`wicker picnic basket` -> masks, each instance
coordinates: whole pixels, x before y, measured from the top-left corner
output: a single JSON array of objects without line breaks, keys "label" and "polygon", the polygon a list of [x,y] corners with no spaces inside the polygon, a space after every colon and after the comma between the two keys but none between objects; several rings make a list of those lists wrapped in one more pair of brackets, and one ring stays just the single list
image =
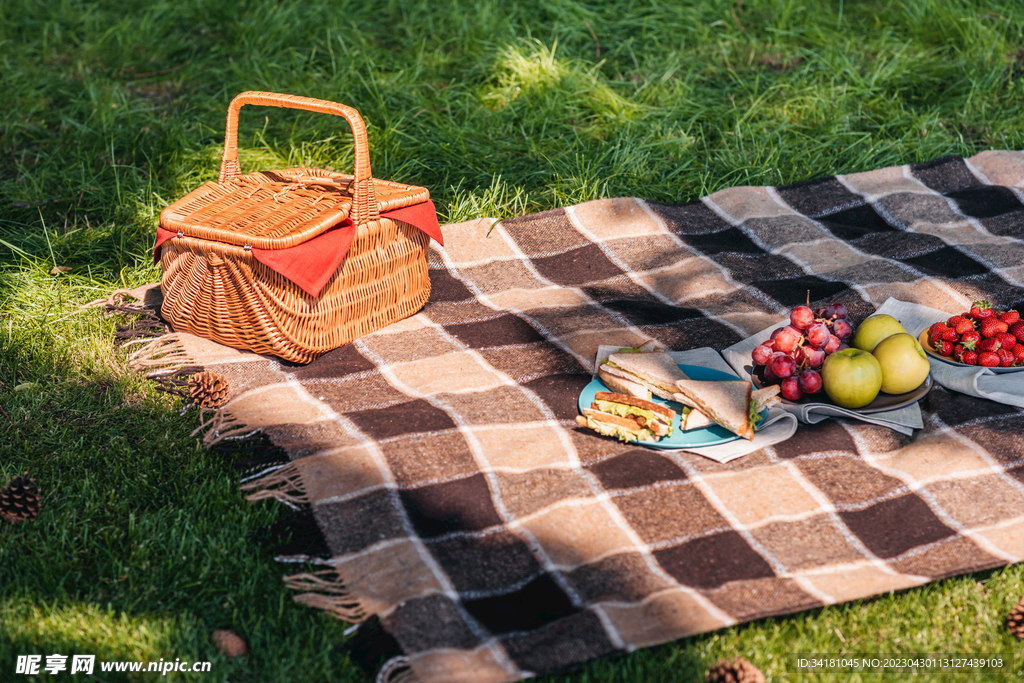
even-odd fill
[{"label": "wicker picnic basket", "polygon": [[[225,145],[218,183],[208,182],[167,207],[160,215],[160,228],[177,233],[160,247],[163,299],[161,313],[176,331],[186,331],[230,346],[304,363],[323,353],[417,312],[425,303],[430,293],[427,258],[429,237],[414,226],[379,214],[429,200],[427,189],[372,178],[365,125],[356,109],[330,101],[264,92],[244,92],[233,99],[228,110]],[[345,117],[353,132],[355,160],[354,176],[307,167],[241,174],[238,158],[237,135],[239,109],[247,104],[301,109]],[[354,222],[355,232],[345,260],[316,297],[254,258],[251,249],[289,249],[321,235],[347,220]]]}]

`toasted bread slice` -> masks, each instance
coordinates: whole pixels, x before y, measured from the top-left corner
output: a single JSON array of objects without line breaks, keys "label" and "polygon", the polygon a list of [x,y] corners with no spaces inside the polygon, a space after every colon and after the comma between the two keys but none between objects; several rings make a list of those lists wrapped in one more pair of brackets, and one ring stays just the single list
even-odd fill
[{"label": "toasted bread slice", "polygon": [[645,427],[632,417],[622,417],[591,408],[583,410],[584,416],[597,420],[635,430],[643,429]]},{"label": "toasted bread slice", "polygon": [[649,400],[653,393],[645,386],[637,382],[613,375],[605,369],[606,365],[601,365],[598,370],[598,376],[602,383],[610,389],[618,393],[631,395],[642,399]]},{"label": "toasted bread slice", "polygon": [[655,352],[625,353],[613,353],[608,358],[608,362],[601,365],[601,369],[608,375],[639,384],[661,398],[673,399],[674,381],[688,379],[669,354],[657,351]]}]

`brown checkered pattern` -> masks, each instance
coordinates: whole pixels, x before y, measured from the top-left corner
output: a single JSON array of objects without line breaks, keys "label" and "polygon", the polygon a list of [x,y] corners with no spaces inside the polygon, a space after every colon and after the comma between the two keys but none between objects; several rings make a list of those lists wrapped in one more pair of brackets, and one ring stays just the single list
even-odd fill
[{"label": "brown checkered pattern", "polygon": [[801,428],[792,439],[724,465],[693,455],[636,448],[580,430],[573,420],[599,344],[632,345],[652,337],[671,349],[725,347],[775,322],[810,292],[813,302],[844,301],[859,319],[891,296],[957,313],[977,297],[1008,307],[1024,305],[1024,154],[988,151],[966,161],[958,157],[787,186],[727,189],[688,205],[667,205],[636,199],[608,199],[504,221],[488,234],[486,220],[446,227],[446,248],[431,251],[433,295],[423,312],[299,367],[178,336],[188,360],[229,376],[234,398],[207,426],[210,442],[259,430],[287,452],[290,460],[255,472],[245,485],[253,498],[273,497],[300,508],[299,518],[315,522],[316,539],[293,543],[280,554],[317,562],[320,569],[288,577],[300,600],[364,624],[353,639],[352,655],[387,680],[498,682],[514,680],[745,621],[852,600],[1024,559],[1024,411],[937,389],[924,401],[925,428],[910,438],[878,426],[835,420]]}]

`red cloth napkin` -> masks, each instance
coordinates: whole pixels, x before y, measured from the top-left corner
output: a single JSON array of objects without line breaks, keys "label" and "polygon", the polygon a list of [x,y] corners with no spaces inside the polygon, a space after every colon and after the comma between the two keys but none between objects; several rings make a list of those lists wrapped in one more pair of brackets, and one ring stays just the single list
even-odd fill
[{"label": "red cloth napkin", "polygon": [[[293,282],[312,296],[317,297],[330,279],[342,264],[352,243],[356,230],[351,220],[347,219],[326,232],[297,246],[285,249],[264,249],[252,248],[251,253],[256,260]],[[421,203],[382,213],[381,216],[410,224],[419,229],[443,246],[443,239],[433,202],[429,200]],[[161,245],[169,239],[177,238],[177,233],[158,226],[156,244],[154,250],[154,263],[158,263]]]}]

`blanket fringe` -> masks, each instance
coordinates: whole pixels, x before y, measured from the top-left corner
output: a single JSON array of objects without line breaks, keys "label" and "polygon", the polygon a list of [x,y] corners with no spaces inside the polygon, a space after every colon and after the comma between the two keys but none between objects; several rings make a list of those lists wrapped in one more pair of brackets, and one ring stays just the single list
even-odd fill
[{"label": "blanket fringe", "polygon": [[84,309],[102,306],[106,308],[121,306],[125,301],[144,301],[146,298],[146,290],[159,286],[155,282],[151,285],[147,285],[134,289],[116,289],[107,297],[94,300],[79,307]]},{"label": "blanket fringe", "polygon": [[397,656],[387,661],[381,669],[376,678],[374,683],[417,683],[419,680],[412,670],[408,657],[404,656]]},{"label": "blanket fringe", "polygon": [[194,364],[185,349],[179,333],[169,333],[151,340],[136,340],[145,342],[142,346],[131,353],[128,359],[130,368],[145,375],[149,379],[172,374],[190,365]]},{"label": "blanket fringe", "polygon": [[[252,428],[224,409],[209,411],[203,410],[200,417],[200,425],[191,433],[192,437],[204,432],[203,441],[204,445],[209,448],[227,440],[242,439],[247,439],[257,434],[260,430]],[[205,416],[211,413],[209,419]]]},{"label": "blanket fringe", "polygon": [[259,433],[244,439],[222,441],[212,446],[210,450],[220,455],[234,457],[233,466],[238,470],[241,483],[256,480],[276,469],[291,462],[289,455],[283,448],[275,445],[267,435]]},{"label": "blanket fringe", "polygon": [[125,340],[150,339],[164,336],[170,332],[170,328],[157,311],[146,306],[106,305],[104,308],[106,315],[122,314],[134,316],[126,324],[116,323],[115,338]]},{"label": "blanket fringe", "polygon": [[291,462],[272,469],[263,476],[242,484],[241,490],[253,492],[246,496],[246,500],[253,502],[261,500],[269,499],[301,505],[309,505],[310,501],[300,475],[299,470],[295,462]]},{"label": "blanket fringe", "polygon": [[190,385],[189,378],[193,375],[202,372],[202,367],[191,365],[182,368],[170,374],[153,377],[152,380],[160,391],[187,399],[189,399],[189,389]]},{"label": "blanket fringe", "polygon": [[335,569],[331,568],[326,570],[296,574],[284,578],[285,585],[292,590],[307,591],[293,597],[294,601],[328,612],[345,621],[354,623],[364,621],[368,615],[357,600],[352,597]]}]

